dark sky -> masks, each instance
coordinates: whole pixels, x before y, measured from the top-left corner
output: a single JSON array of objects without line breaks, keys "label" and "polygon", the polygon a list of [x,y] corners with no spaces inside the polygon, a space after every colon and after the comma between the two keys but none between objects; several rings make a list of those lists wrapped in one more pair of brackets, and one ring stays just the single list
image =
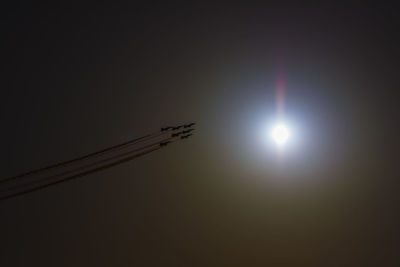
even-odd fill
[{"label": "dark sky", "polygon": [[[193,4],[189,1],[185,4],[99,3],[92,5],[16,3],[2,8],[1,101],[2,178],[85,154],[157,130],[160,126],[195,121],[199,124],[194,137],[117,167],[57,186],[0,203],[0,266],[400,266],[400,189],[398,165],[399,151],[399,36],[400,22],[396,6],[378,1],[362,1],[341,5],[330,2],[314,4],[273,4],[217,5]],[[275,114],[275,92],[277,72],[283,63],[286,83],[286,115],[296,128],[296,146],[288,146],[282,162],[277,162],[275,150],[260,139],[258,133]]]}]

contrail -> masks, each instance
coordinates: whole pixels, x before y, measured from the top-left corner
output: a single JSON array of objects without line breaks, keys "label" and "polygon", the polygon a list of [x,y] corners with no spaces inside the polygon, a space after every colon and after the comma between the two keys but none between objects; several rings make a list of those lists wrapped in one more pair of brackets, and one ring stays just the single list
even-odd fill
[{"label": "contrail", "polygon": [[158,147],[152,148],[148,150],[132,156],[120,160],[116,162],[111,163],[85,172],[76,174],[57,181],[36,187],[22,191],[11,194],[6,196],[0,197],[0,201],[23,195],[29,193],[42,189],[59,184],[64,182],[84,176],[93,173],[112,167],[131,160],[133,159],[150,153],[161,148],[159,145]]},{"label": "contrail", "polygon": [[118,155],[88,164],[71,170],[65,171],[61,173],[53,175],[36,180],[21,184],[20,184],[13,186],[0,190],[0,193],[11,191],[43,182],[60,177],[71,174],[78,171],[81,171],[100,164],[126,156],[138,151],[149,148],[155,145],[159,146],[160,142],[165,142],[170,140],[174,138],[169,137],[171,138],[164,139],[158,142],[153,143],[140,148],[135,149]]},{"label": "contrail", "polygon": [[16,176],[11,177],[0,180],[0,184],[8,182],[17,179],[30,175],[49,170],[59,167],[63,166],[67,166],[73,163],[87,159],[91,158],[95,158],[98,156],[106,154],[113,151],[139,143],[165,134],[168,132],[159,133],[149,134],[143,136],[123,143],[113,146],[82,156],[66,161],[41,168],[20,174]]}]

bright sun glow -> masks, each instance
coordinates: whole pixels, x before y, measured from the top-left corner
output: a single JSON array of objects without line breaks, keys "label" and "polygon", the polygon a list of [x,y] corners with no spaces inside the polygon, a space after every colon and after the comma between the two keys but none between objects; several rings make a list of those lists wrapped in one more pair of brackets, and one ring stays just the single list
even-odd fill
[{"label": "bright sun glow", "polygon": [[277,145],[281,146],[285,144],[288,140],[290,136],[290,133],[287,127],[283,124],[279,124],[272,128],[270,135],[271,137]]}]

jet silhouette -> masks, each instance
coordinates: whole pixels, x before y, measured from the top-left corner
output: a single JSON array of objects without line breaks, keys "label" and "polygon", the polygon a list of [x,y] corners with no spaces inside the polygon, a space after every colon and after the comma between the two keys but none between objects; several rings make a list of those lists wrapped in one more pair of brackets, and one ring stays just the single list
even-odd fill
[{"label": "jet silhouette", "polygon": [[178,130],[183,127],[185,126],[182,125],[180,126],[172,127],[172,130]]},{"label": "jet silhouette", "polygon": [[190,134],[182,136],[181,135],[181,139],[185,139],[193,135],[194,134]]},{"label": "jet silhouette", "polygon": [[185,130],[181,132],[184,134],[185,134],[195,130],[196,129],[188,129],[190,130]]},{"label": "jet silhouette", "polygon": [[174,133],[170,136],[172,137],[176,137],[182,134],[184,132],[177,132],[179,133]]},{"label": "jet silhouette", "polygon": [[197,123],[188,123],[190,124],[186,124],[182,127],[186,128],[189,128],[195,125]]},{"label": "jet silhouette", "polygon": [[162,128],[161,127],[161,132],[166,131],[173,128],[174,127],[169,126],[168,127]]},{"label": "jet silhouette", "polygon": [[170,143],[172,142],[170,141],[166,141],[168,142],[161,142],[159,145],[161,146],[159,147],[166,146]]}]

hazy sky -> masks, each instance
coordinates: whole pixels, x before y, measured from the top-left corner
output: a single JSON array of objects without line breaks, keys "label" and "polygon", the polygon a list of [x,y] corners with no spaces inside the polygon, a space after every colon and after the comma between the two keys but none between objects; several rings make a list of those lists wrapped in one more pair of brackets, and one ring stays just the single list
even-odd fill
[{"label": "hazy sky", "polygon": [[[359,1],[353,4],[254,4],[232,5],[108,3],[92,5],[18,3],[2,7],[2,93],[1,102],[2,178],[85,154],[158,130],[160,126],[196,121],[198,126],[194,137],[117,167],[54,187],[0,203],[0,235],[1,239],[0,266],[400,266],[399,172],[396,163],[399,153],[398,73],[399,69],[399,21],[396,6],[372,1]],[[260,137],[260,133],[276,116],[275,90],[280,71],[285,75],[285,115],[293,130],[293,140],[279,161],[275,148]]]}]

